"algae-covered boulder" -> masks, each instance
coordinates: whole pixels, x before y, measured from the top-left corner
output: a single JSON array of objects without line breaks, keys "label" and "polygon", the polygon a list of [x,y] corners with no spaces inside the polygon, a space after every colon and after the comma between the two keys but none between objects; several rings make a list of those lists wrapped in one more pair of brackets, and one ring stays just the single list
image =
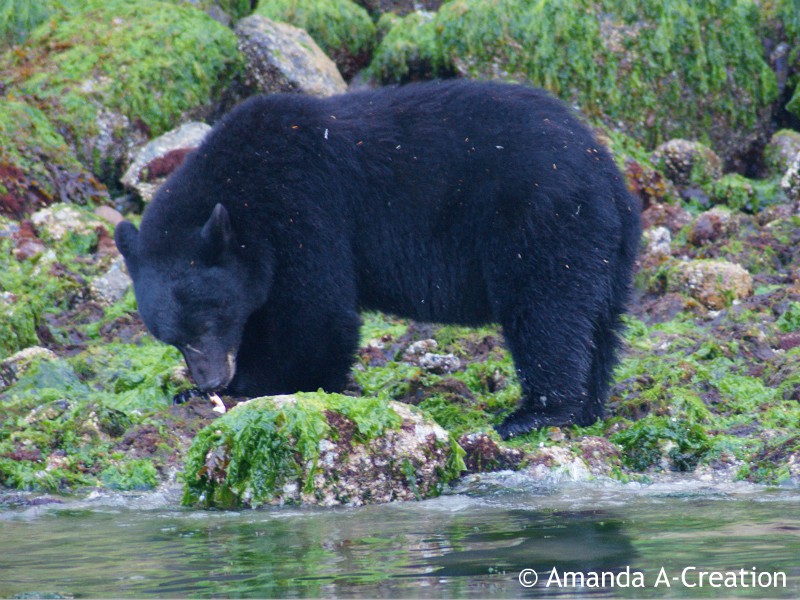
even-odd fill
[{"label": "algae-covered boulder", "polygon": [[[433,50],[442,69],[455,66],[461,74],[471,77],[509,78],[529,81],[579,105],[587,115],[599,117],[611,124],[621,123],[627,132],[652,147],[672,137],[696,137],[712,146],[727,161],[767,134],[772,103],[777,99],[776,78],[765,59],[758,33],[758,5],[748,0],[712,0],[708,2],[645,0],[550,0],[542,3],[523,0],[453,0],[440,7],[433,25],[435,46]],[[385,80],[401,80],[405,75],[401,68],[386,72]],[[379,47],[375,54],[386,65],[394,64]],[[391,33],[384,38],[382,45],[391,42]]]},{"label": "algae-covered boulder", "polygon": [[375,26],[366,10],[350,0],[262,0],[254,13],[275,21],[286,22],[307,32],[319,46],[336,64],[343,77],[349,80],[361,68],[366,64],[375,42]]},{"label": "algae-covered boulder", "polygon": [[435,14],[430,12],[416,11],[401,17],[388,13],[382,16],[378,22],[378,32],[384,32],[366,72],[368,76],[382,82],[400,82],[405,83],[410,81],[430,79],[437,76],[444,77],[454,74],[454,69],[443,57],[437,36]]},{"label": "algae-covered boulder", "polygon": [[0,84],[8,99],[24,99],[42,111],[75,149],[79,159],[99,176],[111,180],[118,174],[130,146],[169,129],[186,115],[208,112],[240,69],[235,37],[230,30],[195,8],[152,0],[86,0],[76,8],[59,10],[47,21],[31,32],[24,44],[0,56]]},{"label": "algae-covered boulder", "polygon": [[673,139],[659,145],[653,153],[652,160],[674,184],[682,186],[693,184],[697,185],[712,181],[722,176],[722,163],[719,157],[709,148],[703,144],[691,140]]},{"label": "algae-covered boulder", "polygon": [[67,201],[79,204],[101,203],[109,200],[105,188],[77,159],[63,138],[40,110],[28,103],[4,98],[0,102],[0,213],[19,219],[54,202]]},{"label": "algae-covered boulder", "polygon": [[721,260],[696,260],[678,263],[669,282],[670,290],[686,293],[697,300],[709,309],[718,310],[730,305],[732,301],[748,297],[753,293],[753,280],[749,272],[740,265]]},{"label": "algae-covered boulder", "polygon": [[288,24],[275,22],[261,15],[252,15],[240,21],[236,28],[240,49],[246,60],[245,73],[245,83],[261,93],[288,92],[298,91],[317,96],[328,96],[345,92],[347,87],[335,65],[323,52],[305,31]]},{"label": "algae-covered boulder", "polygon": [[357,505],[434,497],[464,469],[463,452],[447,432],[414,409],[396,402],[385,403],[377,399],[307,393],[255,399],[236,407],[201,431],[195,439],[186,461],[184,503],[231,507],[246,505],[279,504]]}]

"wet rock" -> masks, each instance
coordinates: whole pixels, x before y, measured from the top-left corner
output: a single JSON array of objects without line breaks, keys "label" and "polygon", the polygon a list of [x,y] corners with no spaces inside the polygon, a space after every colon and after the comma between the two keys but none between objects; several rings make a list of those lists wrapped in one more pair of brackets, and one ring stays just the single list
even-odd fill
[{"label": "wet rock", "polygon": [[698,142],[681,139],[673,139],[657,147],[652,156],[653,163],[660,166],[668,179],[678,186],[685,186],[695,183],[702,183],[715,180],[722,175],[722,161],[710,148]]},{"label": "wet rock", "polygon": [[735,227],[731,211],[723,207],[716,207],[699,215],[688,234],[688,239],[694,246],[700,246],[717,241],[719,239],[731,233]]},{"label": "wet rock", "polygon": [[240,21],[235,30],[239,40],[239,48],[246,59],[245,75],[247,84],[253,86],[259,93],[289,92],[297,91],[317,96],[329,96],[345,92],[347,86],[332,60],[328,58],[305,31],[284,23],[279,23],[259,15],[253,15]]},{"label": "wet rock", "polygon": [[33,346],[22,350],[0,362],[0,390],[9,387],[18,381],[30,367],[33,364],[41,360],[55,360],[57,357],[55,353],[50,350],[43,347]]},{"label": "wet rock", "polygon": [[796,158],[800,153],[800,132],[789,130],[780,130],[773,135],[766,147],[764,153],[765,164],[770,174],[777,176],[785,174]]},{"label": "wet rock", "polygon": [[534,453],[527,455],[528,466],[525,471],[534,478],[550,481],[587,481],[593,476],[587,464],[582,457],[576,456],[570,449],[560,446],[539,447]]},{"label": "wet rock", "polygon": [[125,294],[132,284],[130,276],[125,272],[123,259],[120,257],[113,261],[109,269],[102,275],[91,282],[90,287],[90,296],[103,306],[110,306],[122,299]]},{"label": "wet rock", "polygon": [[198,147],[211,129],[208,124],[197,122],[190,122],[182,125],[149,142],[136,153],[133,161],[121,179],[121,183],[128,189],[136,191],[145,202],[150,202],[158,188],[163,183],[167,176],[181,164],[189,152]]},{"label": "wet rock", "polygon": [[741,476],[752,482],[773,485],[796,486],[800,485],[800,436],[794,433],[782,434],[776,431],[765,431],[762,435],[762,444],[751,460],[742,470]]},{"label": "wet rock", "polygon": [[593,475],[610,476],[614,470],[622,467],[621,454],[620,449],[606,438],[594,436],[587,436],[578,441],[578,449],[581,457],[587,464]]},{"label": "wet rock", "polygon": [[439,494],[444,484],[458,476],[463,468],[463,452],[442,428],[419,412],[402,403],[324,394],[298,394],[250,400],[233,408],[199,433],[194,442],[187,461],[185,502],[222,506],[274,504],[358,505],[425,498]]},{"label": "wet rock", "polygon": [[718,310],[730,305],[732,301],[750,296],[753,292],[753,281],[749,272],[740,265],[721,260],[697,260],[678,263],[674,268],[673,273],[669,280],[669,289],[687,294],[697,300],[709,309]]},{"label": "wet rock", "polygon": [[524,458],[524,454],[520,449],[501,446],[489,435],[485,433],[473,433],[463,435],[459,440],[459,444],[466,453],[464,459],[468,472],[472,473],[479,472],[487,472],[510,469],[514,470],[518,469]]}]

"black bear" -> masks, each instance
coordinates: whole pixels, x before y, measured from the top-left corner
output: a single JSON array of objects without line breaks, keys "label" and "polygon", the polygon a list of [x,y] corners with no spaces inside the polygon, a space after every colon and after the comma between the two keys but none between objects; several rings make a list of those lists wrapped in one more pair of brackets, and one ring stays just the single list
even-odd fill
[{"label": "black bear", "polygon": [[116,228],[116,241],[133,279],[140,315],[154,336],[181,349],[195,383],[203,390],[223,389],[235,396],[271,395],[306,390],[342,391],[346,383],[359,338],[360,309],[374,309],[418,320],[471,325],[500,323],[524,392],[519,408],[497,428],[505,438],[546,425],[591,424],[602,414],[640,235],[640,209],[610,156],[570,109],[544,92],[521,85],[452,81],[425,83],[353,93],[322,99],[287,93],[250,99],[229,113],[165,183],[143,215],[140,231],[125,221]]}]

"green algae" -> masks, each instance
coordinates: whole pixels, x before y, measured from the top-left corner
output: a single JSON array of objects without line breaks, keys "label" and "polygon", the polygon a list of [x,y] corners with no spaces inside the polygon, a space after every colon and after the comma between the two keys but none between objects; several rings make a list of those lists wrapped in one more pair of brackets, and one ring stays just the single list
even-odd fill
[{"label": "green algae", "polygon": [[345,78],[349,79],[359,67],[365,63],[375,43],[376,29],[367,11],[361,6],[349,0],[268,0],[259,4],[254,13],[278,21],[283,21],[307,31],[324,52],[334,60]]},{"label": "green algae", "polygon": [[[610,124],[624,123],[628,133],[651,147],[673,137],[690,137],[727,147],[732,132],[751,131],[764,117],[778,94],[775,76],[765,61],[757,30],[758,14],[756,3],[746,0],[716,0],[699,4],[687,0],[634,2],[630,0],[553,0],[545,3],[522,0],[453,0],[442,5],[433,22],[434,39],[429,38],[430,26],[424,28],[425,37],[417,44],[423,55],[435,56],[439,70],[454,67],[469,77],[526,80],[580,106],[587,115]],[[397,44],[397,57],[391,57],[392,29],[374,54],[382,61],[373,71],[385,80],[401,81],[406,75],[403,71],[403,55],[411,54],[405,44]]]},{"label": "green algae", "polygon": [[64,139],[41,111],[30,104],[15,100],[5,99],[0,105],[0,201],[5,212],[16,217],[24,216],[37,209],[56,201],[67,201],[79,204],[98,204],[108,202],[108,197],[104,187],[81,165]]},{"label": "green algae", "polygon": [[122,115],[130,128],[139,128],[151,136],[157,136],[176,124],[184,113],[205,107],[217,97],[238,73],[240,61],[234,33],[197,9],[150,0],[136,2],[88,0],[77,10],[62,10],[52,19],[32,31],[25,44],[0,56],[0,77],[9,98],[25,98],[42,111],[75,149],[79,158],[97,174],[108,176],[110,170],[107,142],[91,144],[89,140],[105,137],[120,138],[119,123],[106,132],[102,120],[105,111]]},{"label": "green algae", "polygon": [[[258,398],[232,410],[198,433],[189,451],[185,465],[183,503],[191,505],[201,503],[207,506],[234,507],[244,504],[255,506],[273,501],[282,495],[287,486],[297,485],[306,494],[320,494],[315,478],[320,472],[321,443],[327,438],[341,443],[343,447],[362,446],[368,453],[370,442],[401,426],[403,418],[379,398],[359,398],[319,392],[297,394],[291,397]],[[437,485],[427,493],[440,493],[442,485],[455,478],[463,469],[463,451],[451,440],[448,447],[450,456],[444,469],[439,472]],[[410,462],[399,465],[415,494],[420,493],[416,468]],[[354,424],[352,431],[346,423]]]},{"label": "green algae", "polygon": [[767,207],[785,201],[778,179],[762,180],[749,179],[738,174],[727,174],[716,180],[704,182],[703,186],[709,191],[713,203],[725,205],[732,209],[750,213],[754,213]]},{"label": "green algae", "polygon": [[381,39],[366,70],[366,76],[382,82],[397,82],[404,83],[415,80],[429,79],[435,76],[448,76],[454,69],[443,56],[438,39],[433,15],[427,13],[413,12],[401,17],[388,13],[383,14],[377,24],[378,32],[382,34]]}]

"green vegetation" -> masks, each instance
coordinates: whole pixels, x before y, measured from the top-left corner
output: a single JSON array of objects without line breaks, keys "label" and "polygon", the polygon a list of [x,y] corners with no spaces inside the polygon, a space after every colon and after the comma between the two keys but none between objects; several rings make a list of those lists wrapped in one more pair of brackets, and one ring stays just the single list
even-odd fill
[{"label": "green vegetation", "polygon": [[[61,10],[50,20],[32,31],[24,45],[0,57],[0,79],[9,99],[27,99],[42,111],[75,148],[79,158],[97,174],[107,175],[115,170],[109,163],[108,144],[97,140],[104,136],[118,139],[132,133],[119,130],[141,128],[153,137],[176,125],[182,114],[210,104],[239,72],[239,59],[235,36],[231,31],[196,9],[152,0],[141,0],[133,3],[122,0],[87,0],[78,11]],[[125,123],[111,117],[109,111],[128,119]]]},{"label": "green vegetation", "polygon": [[79,162],[63,138],[40,110],[27,103],[4,98],[0,106],[0,193],[6,206],[19,216],[57,200],[69,201],[79,204],[107,201],[105,189]]},{"label": "green vegetation", "polygon": [[[541,3],[524,0],[452,0],[441,7],[432,24],[421,27],[418,55],[428,57],[437,72],[454,68],[471,77],[527,80],[579,105],[587,115],[612,123],[623,122],[628,133],[652,147],[672,137],[692,137],[727,148],[738,130],[751,131],[764,116],[777,95],[775,76],[765,61],[757,30],[758,16],[756,4],[749,0],[717,0],[697,4],[688,0],[638,2],[631,0],[553,0]],[[415,55],[407,43],[398,43],[406,34],[389,31],[375,55],[381,62],[370,70],[384,81],[399,81],[408,76],[403,57]],[[402,19],[395,28],[408,25]]]},{"label": "green vegetation", "polygon": [[[224,507],[280,502],[300,502],[304,496],[311,496],[326,506],[334,502],[358,502],[361,494],[370,494],[370,484],[364,483],[364,490],[337,486],[337,468],[352,470],[360,467],[348,466],[348,455],[358,456],[354,465],[368,466],[370,455],[381,453],[381,443],[377,440],[388,436],[390,430],[397,430],[403,423],[402,417],[379,398],[362,398],[320,393],[304,393],[286,397],[255,399],[228,412],[198,434],[188,454],[186,462],[184,503]],[[418,456],[404,455],[401,447],[393,445],[390,459],[383,455],[362,474],[371,482],[378,481],[376,492],[383,492],[401,477],[417,498],[440,493],[443,485],[455,478],[463,469],[463,454],[455,443],[443,448],[437,443],[428,452],[446,452],[449,459],[434,481],[426,481],[416,470],[423,467]],[[322,455],[327,440],[337,441],[342,455]]]}]

